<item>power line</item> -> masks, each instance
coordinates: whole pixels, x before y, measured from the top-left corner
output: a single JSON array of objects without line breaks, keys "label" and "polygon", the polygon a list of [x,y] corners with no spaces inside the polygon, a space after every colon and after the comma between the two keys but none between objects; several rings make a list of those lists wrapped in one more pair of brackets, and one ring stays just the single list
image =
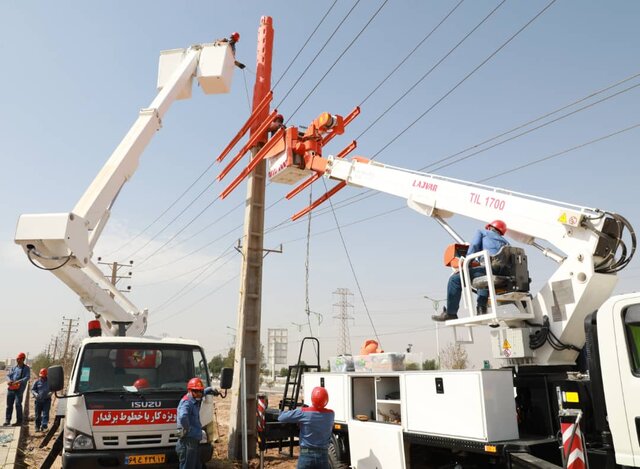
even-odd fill
[{"label": "power line", "polygon": [[338,25],[329,36],[329,37],[311,61],[303,71],[285,95],[275,107],[280,109],[280,107],[300,81],[331,40],[343,24],[348,18],[355,9],[360,2],[360,0],[357,0],[355,4],[351,8],[343,18]]},{"label": "power line", "polygon": [[359,106],[362,107],[366,102],[388,79],[411,57],[439,28],[457,9],[465,0],[460,0],[445,16],[417,45],[413,48],[393,70],[379,82],[379,84],[360,102]]},{"label": "power line", "polygon": [[[332,212],[345,254],[357,287],[361,300],[375,336],[380,344],[380,341],[374,324],[367,305],[363,292],[350,256],[348,248],[341,231],[340,226],[335,211],[332,210]],[[328,199],[331,206],[333,206],[331,199]],[[323,178],[323,182],[326,190],[326,183]]]},{"label": "power line", "polygon": [[[640,82],[627,88],[605,97],[565,114],[527,130],[506,139],[484,148],[471,153],[448,163],[442,165],[433,169],[434,172],[465,160],[476,155],[530,133],[578,113],[615,97],[623,93],[627,92],[640,86]],[[427,166],[432,167],[439,162],[435,162]],[[445,161],[447,159],[438,161]],[[422,170],[427,167],[419,169]]]},{"label": "power line", "polygon": [[281,75],[276,82],[272,89],[274,92],[282,79],[287,73],[293,64],[297,59],[301,53],[305,48],[329,14],[333,9],[337,3],[337,0],[335,0],[332,4],[321,19],[307,39]]},{"label": "power line", "polygon": [[387,4],[388,0],[384,0],[382,4],[376,11],[364,26],[333,63],[325,73],[311,90],[294,111],[289,117],[288,122],[298,111],[302,106],[308,99],[331,71],[338,62],[346,53],[376,17],[383,7]]},{"label": "power line", "polygon": [[511,169],[480,180],[477,182],[484,182],[504,175],[509,174],[545,161],[561,156],[570,152],[604,140],[634,129],[640,127],[640,122],[631,126],[622,129],[597,138],[575,146],[536,160],[530,162]]},{"label": "power line", "polygon": [[388,107],[367,127],[356,137],[356,141],[359,139],[365,134],[386,114],[392,109],[412,91],[423,81],[442,63],[482,25],[507,1],[505,0],[501,0],[503,1],[492,10],[478,23],[452,48],[442,57],[407,90]]},{"label": "power line", "polygon": [[524,25],[504,42],[493,52],[446,93],[392,139],[377,152],[373,155],[371,159],[375,159],[379,154],[387,148],[406,132],[411,128],[427,114],[445,99],[474,74],[487,63],[523,31],[552,6],[557,0],[551,0],[545,7]]}]

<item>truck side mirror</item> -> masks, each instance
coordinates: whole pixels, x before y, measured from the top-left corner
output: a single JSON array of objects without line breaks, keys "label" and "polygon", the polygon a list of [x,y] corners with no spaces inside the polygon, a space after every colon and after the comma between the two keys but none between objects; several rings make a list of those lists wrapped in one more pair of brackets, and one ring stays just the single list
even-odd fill
[{"label": "truck side mirror", "polygon": [[220,387],[223,389],[229,389],[232,387],[233,377],[233,368],[222,368],[220,375]]},{"label": "truck side mirror", "polygon": [[62,366],[58,365],[55,365],[48,368],[48,373],[47,378],[49,385],[49,387],[52,392],[56,392],[62,390],[64,386],[64,371]]}]

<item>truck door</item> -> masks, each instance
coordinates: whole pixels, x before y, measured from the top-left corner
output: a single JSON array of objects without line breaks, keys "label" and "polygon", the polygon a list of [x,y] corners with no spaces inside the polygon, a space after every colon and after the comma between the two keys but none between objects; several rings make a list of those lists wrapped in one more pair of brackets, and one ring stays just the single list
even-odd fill
[{"label": "truck door", "polygon": [[[598,313],[598,335],[608,419],[613,437],[617,463],[636,467],[640,466],[640,398],[640,328],[640,306],[637,296],[633,298],[627,297],[619,301],[605,303]],[[612,309],[612,315],[606,312],[608,305]]]}]

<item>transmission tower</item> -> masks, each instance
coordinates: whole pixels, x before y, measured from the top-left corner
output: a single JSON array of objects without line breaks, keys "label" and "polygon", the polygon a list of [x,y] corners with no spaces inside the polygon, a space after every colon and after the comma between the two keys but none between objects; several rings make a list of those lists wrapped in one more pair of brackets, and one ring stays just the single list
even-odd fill
[{"label": "transmission tower", "polygon": [[353,308],[353,304],[350,303],[348,297],[353,295],[348,288],[339,288],[332,293],[337,296],[337,301],[333,304],[334,312],[337,310],[337,314],[332,317],[340,320],[340,332],[337,350],[338,355],[351,355],[350,335],[349,332],[348,320],[353,319],[353,317],[348,313],[350,312],[349,308]]}]

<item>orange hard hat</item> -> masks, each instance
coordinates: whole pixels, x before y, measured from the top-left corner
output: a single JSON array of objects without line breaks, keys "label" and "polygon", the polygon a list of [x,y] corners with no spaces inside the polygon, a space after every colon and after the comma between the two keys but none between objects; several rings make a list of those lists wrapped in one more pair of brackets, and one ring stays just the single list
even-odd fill
[{"label": "orange hard hat", "polygon": [[138,378],[132,385],[138,389],[145,389],[150,387],[150,385],[147,379],[143,378]]},{"label": "orange hard hat", "polygon": [[230,37],[233,41],[238,42],[240,38],[240,34],[237,32],[233,32]]},{"label": "orange hard hat", "polygon": [[17,355],[16,359],[18,360],[22,359],[23,361],[26,357],[26,356],[24,352],[21,352]]},{"label": "orange hard hat", "polygon": [[312,391],[311,396],[311,400],[313,407],[317,409],[321,409],[325,408],[328,402],[329,398],[327,391],[324,387],[315,387]]},{"label": "orange hard hat", "polygon": [[42,368],[39,372],[39,376],[42,377],[46,377],[48,376],[48,372],[47,368]]},{"label": "orange hard hat", "polygon": [[187,385],[187,389],[190,390],[198,390],[203,391],[204,389],[204,385],[202,381],[199,377],[195,377],[191,379],[190,379]]},{"label": "orange hard hat", "polygon": [[361,355],[368,355],[372,353],[380,353],[383,351],[379,349],[379,345],[377,341],[372,339],[367,339],[369,340],[365,340],[360,352]]},{"label": "orange hard hat", "polygon": [[507,226],[505,222],[501,220],[495,220],[490,223],[488,223],[485,227],[485,229],[489,229],[491,227],[495,228],[501,235],[504,235],[507,231]]}]

